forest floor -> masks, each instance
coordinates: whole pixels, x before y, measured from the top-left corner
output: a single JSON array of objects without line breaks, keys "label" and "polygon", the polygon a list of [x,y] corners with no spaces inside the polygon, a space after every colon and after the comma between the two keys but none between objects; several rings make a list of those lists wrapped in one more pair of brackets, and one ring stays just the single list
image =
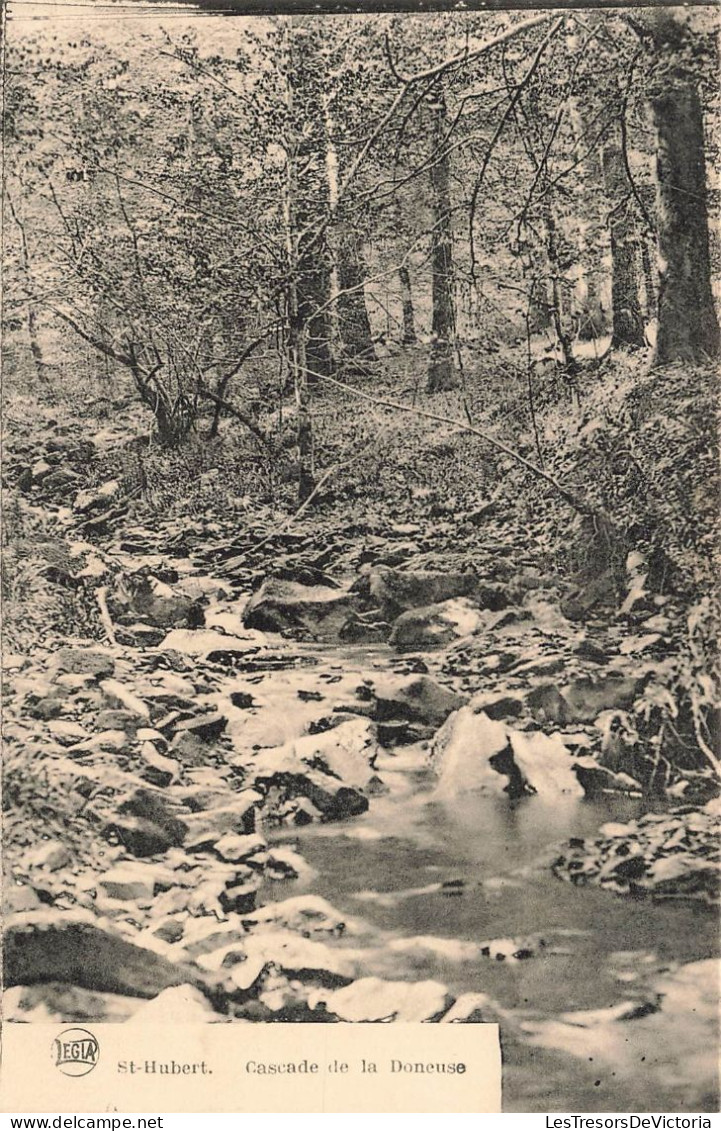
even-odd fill
[{"label": "forest floor", "polygon": [[[130,402],[104,411],[81,397],[72,413],[27,395],[6,401],[4,621],[6,1018],[21,1020],[500,1020],[509,1111],[540,1107],[539,1063],[563,1110],[714,1110],[719,806],[711,717],[715,704],[713,593],[717,472],[712,373],[648,372],[644,357],[589,364],[580,375],[581,406],[573,407],[551,367],[534,369],[535,436],[521,362],[509,356],[469,359],[462,389],[430,397],[414,385],[422,350],[385,358],[372,377],[348,376],[356,390],[317,390],[314,413],[319,478],[332,469],[311,506],[295,513],[292,453],[271,460],[235,431],[168,453],[136,444],[147,423]],[[590,514],[575,513],[548,482],[467,430],[471,420],[590,503]],[[288,405],[260,423],[281,441],[293,422]],[[388,408],[382,400],[407,403],[445,422]],[[653,1065],[639,1086],[640,1058]]]}]

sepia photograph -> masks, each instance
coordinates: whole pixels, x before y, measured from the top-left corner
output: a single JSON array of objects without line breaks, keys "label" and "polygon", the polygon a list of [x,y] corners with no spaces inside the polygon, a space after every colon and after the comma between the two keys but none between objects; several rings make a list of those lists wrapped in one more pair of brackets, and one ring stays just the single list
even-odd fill
[{"label": "sepia photograph", "polygon": [[[34,1049],[11,1110],[74,1110],[42,1090],[48,1072],[82,1110],[144,1110],[132,1087],[157,1085],[159,1110],[193,1110],[195,1091],[174,1109],[160,1087],[175,1074],[225,1112],[255,1110],[241,1092],[280,1079],[301,1110],[418,1111],[434,1087],[445,1111],[718,1113],[721,760],[719,379],[721,272],[721,108],[717,6],[521,4],[320,0],[9,0],[2,13],[2,667],[3,1045]],[[314,1108],[305,1084],[320,1064],[350,1079],[346,1108]],[[472,1089],[481,1046],[502,1098]],[[237,1082],[222,1093],[204,1078],[237,1056]],[[181,1056],[171,1040],[192,1029],[205,1037]],[[86,1078],[108,1106],[92,1109]]]}]

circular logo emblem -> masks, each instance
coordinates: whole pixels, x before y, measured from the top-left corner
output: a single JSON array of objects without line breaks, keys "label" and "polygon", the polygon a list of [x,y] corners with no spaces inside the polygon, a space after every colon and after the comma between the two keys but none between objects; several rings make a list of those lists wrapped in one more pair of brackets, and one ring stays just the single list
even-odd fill
[{"label": "circular logo emblem", "polygon": [[94,1035],[85,1029],[77,1027],[65,1029],[53,1042],[52,1050],[55,1066],[67,1076],[78,1077],[86,1075],[93,1070],[98,1062],[100,1053],[99,1044]]}]

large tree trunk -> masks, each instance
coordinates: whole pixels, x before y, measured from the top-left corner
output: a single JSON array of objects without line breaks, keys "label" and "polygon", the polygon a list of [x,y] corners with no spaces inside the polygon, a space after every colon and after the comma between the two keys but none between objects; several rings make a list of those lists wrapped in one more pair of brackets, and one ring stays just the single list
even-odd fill
[{"label": "large tree trunk", "polygon": [[450,163],[445,140],[446,126],[445,100],[442,91],[438,91],[430,105],[433,118],[433,162],[430,174],[433,215],[434,223],[432,237],[432,349],[426,390],[431,393],[455,388],[458,384],[454,355],[455,327],[453,296],[453,270],[450,183]]},{"label": "large tree trunk", "polygon": [[403,315],[403,336],[402,341],[404,345],[414,344],[417,340],[410,276],[408,269],[405,265],[398,268],[398,274],[400,283]]},{"label": "large tree trunk", "polygon": [[654,361],[657,366],[682,361],[699,362],[719,356],[720,344],[719,326],[711,290],[703,120],[700,99],[694,82],[690,78],[654,95],[652,105],[657,135],[657,202],[660,269],[658,304],[658,329]]},{"label": "large tree trunk", "polygon": [[645,331],[639,296],[637,264],[638,257],[637,232],[630,196],[630,187],[624,161],[619,125],[615,124],[602,152],[602,165],[604,186],[610,209],[609,217],[612,263],[612,331],[611,348],[636,348],[645,346]]},{"label": "large tree trunk", "polygon": [[649,96],[657,138],[656,187],[659,263],[658,326],[654,364],[659,365],[677,362],[698,362],[718,357],[721,347],[719,325],[711,289],[703,113],[693,67],[687,64],[694,44],[683,15],[664,9],[657,9],[644,16],[642,27],[653,43],[656,57],[656,70]]}]

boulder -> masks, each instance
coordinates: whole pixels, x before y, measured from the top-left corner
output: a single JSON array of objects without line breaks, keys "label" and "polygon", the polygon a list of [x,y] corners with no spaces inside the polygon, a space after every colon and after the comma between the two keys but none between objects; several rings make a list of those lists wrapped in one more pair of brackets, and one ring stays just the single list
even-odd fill
[{"label": "boulder", "polygon": [[467,702],[466,697],[461,696],[425,675],[410,675],[380,679],[374,683],[371,689],[361,689],[372,701],[375,720],[381,723],[400,721],[423,724],[435,728],[440,726],[453,711],[457,710]]},{"label": "boulder", "polygon": [[164,853],[171,847],[180,845],[185,834],[185,825],[182,835],[174,836],[168,829],[143,818],[127,816],[113,819],[106,824],[103,830],[103,836],[110,841],[118,841],[132,856],[145,857]]},{"label": "boulder", "polygon": [[479,610],[466,599],[454,599],[443,603],[411,610],[400,615],[394,623],[388,643],[398,651],[433,650],[445,647],[454,641],[472,634],[483,626],[483,618]]},{"label": "boulder", "polygon": [[197,987],[186,984],[166,988],[158,995],[135,1011],[130,1020],[134,1023],[169,1025],[206,1023],[227,1020],[224,1016],[216,1012],[207,997]]},{"label": "boulder", "polygon": [[77,514],[88,515],[108,507],[121,496],[121,486],[119,480],[113,480],[107,482],[98,488],[93,488],[80,491],[75,498],[73,504],[73,509]]},{"label": "boulder", "polygon": [[[265,641],[261,633],[250,631],[241,636],[211,628],[199,629],[177,628],[168,633],[163,640],[162,647],[164,653],[177,655],[182,662],[182,656],[203,657],[215,662],[231,662],[235,658],[242,658],[250,652],[257,652]],[[184,670],[180,666],[175,670]]]},{"label": "boulder", "polygon": [[214,844],[215,851],[223,860],[233,863],[238,863],[246,861],[259,854],[267,851],[267,842],[258,834],[242,835],[228,833]]},{"label": "boulder", "polygon": [[197,599],[181,594],[176,594],[167,586],[159,582],[149,574],[142,572],[130,577],[124,593],[113,598],[111,610],[116,618],[130,623],[141,622],[157,628],[169,629],[186,627],[194,628],[203,627],[205,616],[203,606]]},{"label": "boulder", "polygon": [[97,991],[152,999],[169,986],[188,984],[202,987],[201,979],[192,972],[97,926],[91,913],[78,911],[66,912],[46,909],[14,916],[7,925],[4,948],[4,976],[6,985],[28,985],[51,981],[70,984]]},{"label": "boulder", "polygon": [[256,781],[272,778],[278,774],[291,775],[305,775],[309,769],[317,775],[327,776],[345,785],[362,789],[367,785],[373,773],[377,750],[372,724],[364,718],[352,718],[330,729],[307,735],[286,744],[280,748],[262,752],[253,762],[253,771]]},{"label": "boulder", "polygon": [[184,823],[187,829],[186,848],[196,848],[207,845],[210,849],[227,834],[246,835],[255,833],[256,815],[256,807],[263,800],[262,795],[255,790],[249,789],[238,793],[231,804],[193,814],[189,814],[184,817]]},{"label": "boulder", "polygon": [[508,784],[505,776],[494,767],[494,760],[507,751],[509,745],[507,728],[500,722],[489,719],[484,713],[477,713],[472,706],[464,706],[450,716],[437,733],[431,747],[430,762],[438,777],[437,793],[442,797],[451,797],[470,790],[480,790],[501,794]]},{"label": "boulder", "polygon": [[563,695],[569,707],[569,721],[578,722],[593,722],[601,712],[607,710],[628,710],[641,690],[642,680],[635,677],[610,673],[598,678],[583,677],[575,680],[563,689]]},{"label": "boulder", "polygon": [[110,708],[118,708],[130,712],[140,719],[148,720],[150,716],[148,706],[134,693],[132,689],[119,681],[111,678],[100,681],[100,688],[104,698]]},{"label": "boulder", "polygon": [[294,932],[280,929],[251,934],[246,938],[244,946],[248,961],[261,967],[271,963],[284,972],[287,976],[303,981],[311,981],[327,987],[337,987],[347,985],[356,973],[356,963],[349,952],[332,948],[325,943],[303,937]]},{"label": "boulder", "polygon": [[573,768],[579,782],[587,796],[594,797],[607,792],[615,792],[641,796],[642,788],[640,783],[625,773],[615,772],[601,765],[589,755],[576,758],[573,764]]},{"label": "boulder", "polygon": [[27,867],[45,869],[49,871],[56,871],[70,866],[72,862],[72,856],[68,847],[58,840],[52,840],[46,842],[27,855],[23,860]]},{"label": "boulder", "polygon": [[406,611],[440,604],[455,598],[472,597],[481,608],[498,609],[505,607],[507,599],[503,591],[495,587],[485,586],[475,574],[425,571],[405,572],[378,564],[356,581],[352,589],[361,596],[365,603],[378,609],[383,620],[393,621]]},{"label": "boulder", "polygon": [[328,1012],[347,1022],[370,1022],[393,1021],[418,1023],[439,1020],[448,1010],[453,1000],[446,987],[436,981],[410,982],[386,981],[376,977],[360,979],[327,995],[319,990],[308,999],[312,1009],[324,1003]]},{"label": "boulder", "polygon": [[103,835],[108,839],[116,839],[134,856],[143,857],[165,852],[171,847],[181,845],[187,833],[187,825],[177,814],[183,810],[164,793],[157,790],[140,787],[121,799],[117,807],[117,816],[106,824]]},{"label": "boulder", "polygon": [[112,677],[115,670],[115,662],[111,654],[93,648],[71,647],[64,647],[57,652],[52,662],[52,668],[57,675],[68,673],[76,675],[90,675],[97,679]]},{"label": "boulder", "polygon": [[549,736],[539,732],[528,732],[510,731],[509,735],[514,761],[529,789],[539,795],[551,798],[563,794],[570,796],[582,796],[584,791],[574,770],[574,761],[560,736],[556,734]]},{"label": "boulder", "polygon": [[552,798],[562,795],[581,796],[583,792],[575,772],[575,763],[560,736],[516,731],[489,717],[472,702],[449,718],[436,735],[431,751],[431,763],[439,778],[438,794],[446,797],[458,795],[469,789],[505,793],[512,798],[533,792]]},{"label": "boulder", "polygon": [[220,736],[227,726],[227,717],[217,712],[201,714],[179,722],[175,726],[175,735],[184,734],[190,734],[206,742],[212,742]]},{"label": "boulder", "polygon": [[243,619],[246,627],[267,632],[277,632],[289,636],[311,637],[321,641],[331,641],[339,639],[341,631],[352,613],[359,611],[360,601],[357,595],[326,586],[307,586],[271,577],[266,580],[251,598],[246,607]]}]

